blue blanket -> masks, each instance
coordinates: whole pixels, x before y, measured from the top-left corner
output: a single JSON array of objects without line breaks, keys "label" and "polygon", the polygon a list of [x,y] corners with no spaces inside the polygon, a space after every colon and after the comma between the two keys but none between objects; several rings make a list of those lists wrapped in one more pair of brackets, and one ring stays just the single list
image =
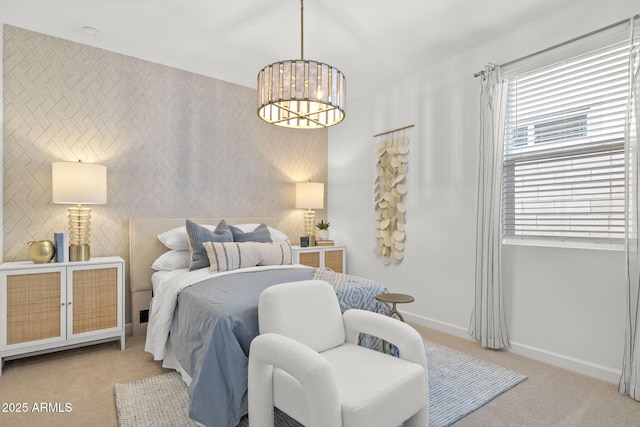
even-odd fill
[{"label": "blue blanket", "polygon": [[[374,299],[375,295],[387,291],[384,287],[370,280],[320,269],[292,268],[238,273],[232,275],[215,277],[193,285],[181,291],[174,316],[170,334],[171,343],[179,362],[192,379],[189,389],[190,396],[189,417],[209,427],[234,427],[239,422],[247,394],[248,354],[251,341],[259,333],[257,311],[259,295],[266,287],[279,283],[311,279],[325,280],[334,285],[343,311],[350,308],[358,308],[385,313],[388,308]],[[374,343],[364,343],[370,347]]]}]

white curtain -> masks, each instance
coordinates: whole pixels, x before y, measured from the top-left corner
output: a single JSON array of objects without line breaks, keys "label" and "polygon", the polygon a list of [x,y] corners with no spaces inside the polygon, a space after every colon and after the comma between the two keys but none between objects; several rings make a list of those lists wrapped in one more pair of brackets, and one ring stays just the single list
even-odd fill
[{"label": "white curtain", "polygon": [[479,153],[480,159],[478,186],[476,246],[475,303],[468,333],[484,347],[495,349],[509,347],[505,320],[501,274],[501,260],[502,256],[501,245],[502,234],[501,215],[503,148],[504,125],[507,81],[501,79],[499,67],[488,67],[482,75],[480,119],[481,128]]},{"label": "white curtain", "polygon": [[630,55],[631,85],[628,108],[628,125],[625,151],[627,163],[626,171],[627,193],[626,237],[625,241],[626,257],[625,273],[626,285],[626,311],[625,344],[623,359],[622,374],[619,385],[619,391],[630,396],[636,400],[640,400],[640,341],[640,318],[639,314],[640,302],[640,210],[639,192],[640,178],[640,148],[638,139],[640,135],[640,47],[636,45],[632,50]]}]

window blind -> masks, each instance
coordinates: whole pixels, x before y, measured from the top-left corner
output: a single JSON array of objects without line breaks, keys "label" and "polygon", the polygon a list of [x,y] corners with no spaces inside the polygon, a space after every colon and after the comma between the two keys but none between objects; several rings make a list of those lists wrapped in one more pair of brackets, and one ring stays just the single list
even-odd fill
[{"label": "window blind", "polygon": [[624,160],[625,117],[629,84],[628,69],[629,44],[619,44],[509,79],[505,123],[503,174],[503,232],[505,236],[522,237],[532,236],[564,239],[615,240],[624,238],[624,201],[625,197]]}]

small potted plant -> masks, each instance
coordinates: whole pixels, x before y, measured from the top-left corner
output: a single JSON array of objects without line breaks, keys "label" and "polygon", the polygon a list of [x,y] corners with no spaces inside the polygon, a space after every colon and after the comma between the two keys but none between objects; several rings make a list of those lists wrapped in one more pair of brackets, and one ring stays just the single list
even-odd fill
[{"label": "small potted plant", "polygon": [[317,236],[319,240],[329,240],[330,235],[329,234],[329,229],[330,223],[323,220],[322,220],[315,225],[318,229]]}]

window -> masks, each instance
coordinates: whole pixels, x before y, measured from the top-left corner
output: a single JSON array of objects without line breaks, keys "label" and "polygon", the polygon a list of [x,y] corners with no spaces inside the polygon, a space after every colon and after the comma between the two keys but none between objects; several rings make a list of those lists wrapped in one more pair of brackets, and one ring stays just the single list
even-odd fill
[{"label": "window", "polygon": [[583,138],[587,136],[587,115],[585,114],[578,115],[544,122],[534,125],[535,132],[535,143],[541,143]]},{"label": "window", "polygon": [[503,230],[506,237],[540,237],[561,239],[614,240],[624,238],[624,148],[625,116],[629,82],[628,75],[628,46],[615,46],[512,78],[508,84],[504,145],[503,172]]}]

